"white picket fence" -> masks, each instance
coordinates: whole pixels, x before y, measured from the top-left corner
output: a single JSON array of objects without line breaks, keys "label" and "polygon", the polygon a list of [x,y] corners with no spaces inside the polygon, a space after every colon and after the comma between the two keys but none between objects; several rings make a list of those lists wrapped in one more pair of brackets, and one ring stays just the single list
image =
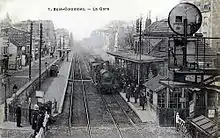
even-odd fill
[{"label": "white picket fence", "polygon": [[37,138],[45,138],[45,135],[43,127],[41,127],[39,133],[34,137]]},{"label": "white picket fence", "polygon": [[175,121],[177,130],[181,132],[182,133],[184,137],[191,138],[191,136],[188,131],[186,127],[186,122],[184,120],[180,118],[179,113],[177,112],[175,117],[176,117]]}]

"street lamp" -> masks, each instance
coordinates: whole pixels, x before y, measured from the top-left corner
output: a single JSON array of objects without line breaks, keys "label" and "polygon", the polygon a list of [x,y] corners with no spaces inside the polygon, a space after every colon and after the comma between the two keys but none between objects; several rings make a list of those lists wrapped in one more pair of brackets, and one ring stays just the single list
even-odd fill
[{"label": "street lamp", "polygon": [[48,73],[47,64],[49,63],[45,62],[45,66],[47,74],[48,77]]},{"label": "street lamp", "polygon": [[2,85],[4,86],[5,96],[5,102],[4,100],[5,104],[5,121],[7,121],[7,101],[6,88],[6,83],[5,78],[2,78]]},{"label": "street lamp", "polygon": [[13,93],[17,93],[16,92],[18,88],[16,84],[13,86]]}]

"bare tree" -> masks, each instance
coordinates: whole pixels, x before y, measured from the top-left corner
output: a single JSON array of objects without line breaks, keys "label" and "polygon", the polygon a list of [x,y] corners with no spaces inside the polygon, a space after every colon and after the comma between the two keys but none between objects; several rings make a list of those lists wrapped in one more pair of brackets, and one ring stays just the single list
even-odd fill
[{"label": "bare tree", "polygon": [[124,21],[120,21],[116,20],[118,21],[112,21],[108,24],[106,26],[106,30],[108,34],[109,40],[111,41],[110,43],[110,47],[112,47],[114,46],[116,42],[115,41],[116,33],[118,33],[117,38],[118,36],[117,43],[121,50],[122,49],[126,50],[131,49],[133,48],[134,38],[133,40],[133,35],[135,30],[134,26],[134,22],[128,23]]}]

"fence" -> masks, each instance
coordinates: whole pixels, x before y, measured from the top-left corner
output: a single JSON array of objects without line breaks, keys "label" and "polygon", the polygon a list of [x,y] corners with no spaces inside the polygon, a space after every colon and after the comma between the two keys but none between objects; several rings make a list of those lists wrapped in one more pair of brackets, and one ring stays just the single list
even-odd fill
[{"label": "fence", "polygon": [[[8,100],[8,120],[11,121],[16,121],[16,108],[18,103],[20,103],[22,108],[21,107],[22,113],[22,124],[25,124],[29,122],[29,116],[30,112],[29,107],[29,102],[28,100],[31,95],[32,95],[39,86],[39,75],[32,80],[23,86],[22,88],[17,91],[16,96],[17,97],[13,97]],[[49,65],[47,69],[43,70],[43,72],[41,74],[41,83],[43,83],[48,76],[48,73],[50,69],[53,64],[61,64],[61,59],[59,58]]]},{"label": "fence", "polygon": [[188,130],[187,129],[187,122],[185,121],[181,118],[180,117],[178,112],[176,112],[175,117],[175,127],[177,128],[177,132],[178,131],[183,135],[188,138],[191,138],[191,136]]},{"label": "fence", "polygon": [[186,117],[186,113],[188,113],[188,108],[187,111],[184,109],[168,108],[163,108],[157,107],[157,115],[159,119],[159,125],[162,127],[175,127],[175,116],[176,112],[180,112],[179,113],[181,117],[181,118],[185,119]]},{"label": "fence", "polygon": [[[22,116],[21,121],[22,125],[30,124],[29,123],[29,116],[31,113],[28,108],[24,107],[21,107],[21,114]],[[8,120],[14,122],[16,122],[16,107],[11,105],[7,105],[9,106],[9,111]]]}]

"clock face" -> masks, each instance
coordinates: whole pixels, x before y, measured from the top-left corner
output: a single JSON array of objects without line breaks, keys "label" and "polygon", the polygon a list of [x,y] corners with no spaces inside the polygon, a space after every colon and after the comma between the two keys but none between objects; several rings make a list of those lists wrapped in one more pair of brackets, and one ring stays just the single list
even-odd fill
[{"label": "clock face", "polygon": [[174,32],[179,35],[184,35],[184,20],[186,20],[187,26],[187,35],[192,35],[198,31],[201,26],[202,22],[202,15],[199,9],[194,5],[190,3],[181,3],[177,5],[170,11],[168,19],[168,22],[169,26],[173,32]]}]

